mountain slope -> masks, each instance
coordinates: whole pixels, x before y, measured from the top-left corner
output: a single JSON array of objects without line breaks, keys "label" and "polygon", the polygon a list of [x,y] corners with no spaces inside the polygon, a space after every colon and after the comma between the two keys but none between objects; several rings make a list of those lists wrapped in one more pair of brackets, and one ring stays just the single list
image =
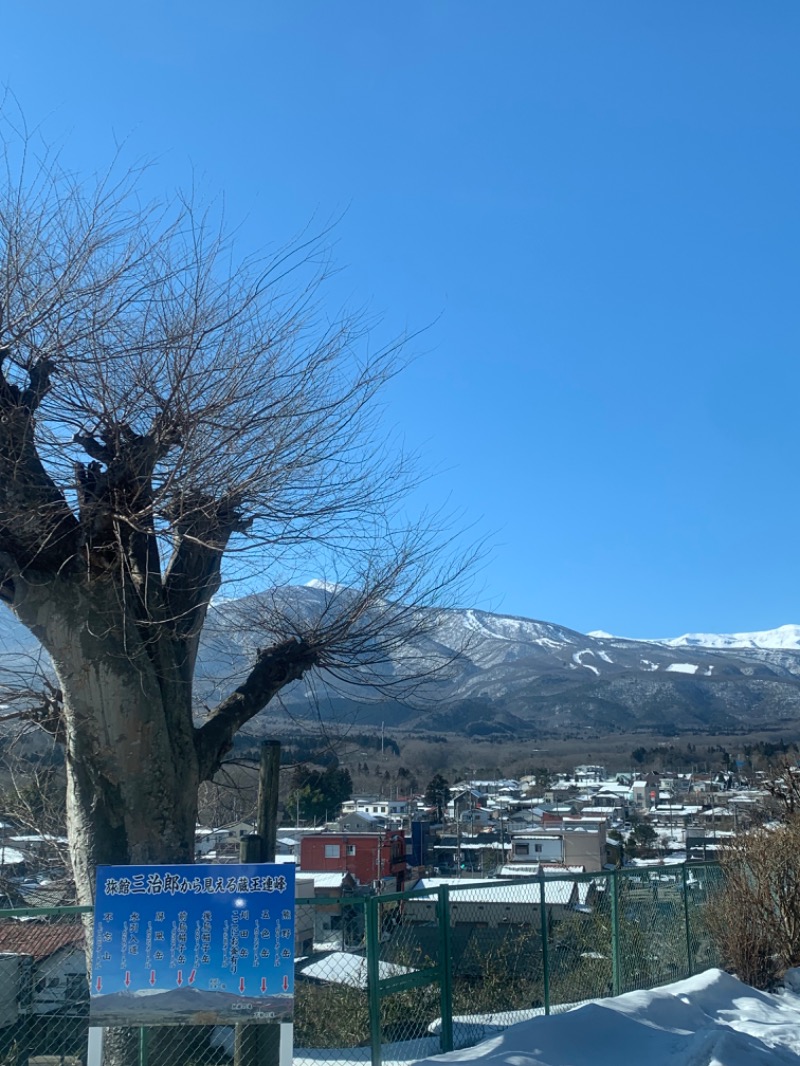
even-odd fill
[{"label": "mountain slope", "polygon": [[[726,731],[800,721],[800,649],[794,647],[789,633],[800,634],[800,627],[782,627],[767,634],[698,636],[657,641],[586,635],[551,623],[470,609],[441,612],[429,637],[416,642],[412,653],[423,666],[453,662],[439,680],[414,693],[405,706],[385,699],[371,690],[339,682],[334,689],[304,680],[285,692],[282,701],[290,715],[350,716],[358,703],[360,719],[408,729],[438,732],[460,731],[472,736],[571,733],[586,727],[599,731]],[[236,673],[236,658],[253,645],[236,620],[259,599],[254,596],[246,605],[239,601],[215,607],[209,632],[219,631],[230,656],[226,673]],[[300,613],[312,615],[330,607],[332,590],[306,587],[281,591]],[[210,680],[206,651],[200,671]]]},{"label": "mountain slope", "polygon": [[[333,685],[310,677],[289,687],[263,717],[351,717],[357,704],[361,719],[414,730],[457,731],[473,735],[539,735],[592,729],[598,731],[723,731],[800,722],[800,626],[783,626],[769,632],[724,635],[695,634],[659,641],[584,634],[551,623],[470,609],[445,611],[432,616],[429,635],[409,644],[403,652],[422,670],[449,664],[437,679],[408,694],[403,702],[385,697],[356,674]],[[347,591],[315,583],[213,604],[210,611],[197,669],[197,694],[201,704],[212,705],[243,677],[256,649],[268,640],[257,621],[274,603],[297,619],[311,619],[336,608],[337,597],[347,598]],[[6,612],[0,613],[0,675],[28,674],[37,653],[36,641]],[[404,663],[396,661],[385,667],[387,681],[402,676]]]}]

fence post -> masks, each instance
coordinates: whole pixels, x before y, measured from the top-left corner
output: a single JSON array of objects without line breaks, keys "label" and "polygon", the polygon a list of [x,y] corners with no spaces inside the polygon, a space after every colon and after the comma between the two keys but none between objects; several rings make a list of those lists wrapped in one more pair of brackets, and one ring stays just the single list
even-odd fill
[{"label": "fence post", "polygon": [[690,923],[690,917],[688,897],[688,872],[686,863],[683,864],[683,899],[687,962],[687,976],[691,976],[694,972],[694,964]]},{"label": "fence post", "polygon": [[540,903],[540,928],[542,959],[543,983],[543,998],[545,1015],[550,1015],[550,982],[549,959],[549,930],[545,894],[545,882],[544,873],[540,868],[539,879]]},{"label": "fence post", "polygon": [[148,1066],[148,1030],[144,1027],[140,1027],[139,1032],[139,1066]]},{"label": "fence post", "polygon": [[439,950],[440,1002],[441,1023],[440,1038],[440,1052],[453,1051],[453,1002],[451,932],[449,886],[445,884],[438,887]]},{"label": "fence post", "polygon": [[621,991],[620,943],[619,926],[619,894],[618,871],[615,867],[610,876],[611,900],[611,939],[612,961],[612,991],[614,996],[618,996]]},{"label": "fence post", "polygon": [[381,1066],[382,1057],[379,978],[380,946],[379,897],[373,896],[366,899],[366,912],[365,919],[368,1005],[370,1025],[371,1059],[372,1066]]}]

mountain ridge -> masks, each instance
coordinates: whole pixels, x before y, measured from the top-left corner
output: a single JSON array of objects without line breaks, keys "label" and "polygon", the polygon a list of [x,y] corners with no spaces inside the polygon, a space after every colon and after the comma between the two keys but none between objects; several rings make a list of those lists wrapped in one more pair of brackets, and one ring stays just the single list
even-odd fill
[{"label": "mountain ridge", "polygon": [[[383,668],[380,686],[356,671],[335,681],[306,678],[293,684],[251,724],[254,732],[303,719],[359,718],[404,730],[428,732],[462,732],[472,736],[535,736],[593,731],[717,732],[800,725],[800,625],[789,624],[760,632],[725,634],[687,633],[679,637],[656,640],[625,638],[597,632],[586,634],[553,623],[470,608],[430,612],[427,634],[411,641]],[[257,623],[275,608],[301,623],[334,611],[351,593],[338,586],[315,582],[212,603],[198,661],[196,691],[200,705],[212,706],[244,677],[257,648],[270,638]],[[40,655],[37,643],[7,612],[0,613],[0,675],[25,674]],[[404,691],[400,681],[410,659],[420,673],[431,672],[437,679]]]},{"label": "mountain ridge", "polygon": [[[289,716],[301,715],[304,701],[313,705],[315,715],[360,714],[362,720],[382,721],[399,729],[429,732],[465,732],[470,736],[559,734],[589,728],[601,732],[630,731],[732,731],[800,722],[800,649],[786,635],[791,632],[800,638],[800,627],[790,626],[748,635],[692,634],[658,641],[586,634],[553,623],[470,608],[440,611],[429,634],[413,644],[419,664],[433,668],[437,662],[454,664],[439,680],[402,702],[364,691],[359,685],[314,686],[300,681],[281,695]],[[296,597],[303,610],[325,611],[343,590],[304,586],[281,594]],[[227,635],[235,644],[242,636],[220,617]],[[221,604],[221,614],[242,609]],[[268,708],[264,715],[274,720],[276,714]]]}]

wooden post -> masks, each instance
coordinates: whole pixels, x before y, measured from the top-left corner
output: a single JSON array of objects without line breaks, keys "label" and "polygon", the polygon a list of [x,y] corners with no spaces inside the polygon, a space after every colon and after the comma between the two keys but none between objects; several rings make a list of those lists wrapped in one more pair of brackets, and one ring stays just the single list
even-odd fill
[{"label": "wooden post", "polygon": [[268,740],[262,743],[261,750],[258,793],[257,833],[262,841],[262,857],[260,861],[267,862],[274,862],[276,857],[280,756],[280,741]]},{"label": "wooden post", "polygon": [[[261,751],[257,805],[257,832],[245,836],[240,843],[240,863],[275,862],[277,840],[279,768],[280,760],[280,741],[268,740],[262,743]],[[234,1058],[235,1066],[279,1066],[281,1025],[277,1024],[236,1024],[235,1029],[235,1043]]]}]

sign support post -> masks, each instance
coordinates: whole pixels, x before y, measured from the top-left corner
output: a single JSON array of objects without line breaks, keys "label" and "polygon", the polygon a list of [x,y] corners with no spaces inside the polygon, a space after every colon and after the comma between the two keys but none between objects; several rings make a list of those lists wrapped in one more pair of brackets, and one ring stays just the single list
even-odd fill
[{"label": "sign support post", "polygon": [[[280,755],[280,742],[275,740],[263,741],[261,748],[257,805],[257,832],[243,838],[240,845],[240,861],[245,864],[266,862],[274,863],[277,844],[277,835]],[[238,1024],[235,1029],[235,1041],[234,1060],[235,1066],[280,1066],[280,1058],[282,1025],[258,1025]]]}]

